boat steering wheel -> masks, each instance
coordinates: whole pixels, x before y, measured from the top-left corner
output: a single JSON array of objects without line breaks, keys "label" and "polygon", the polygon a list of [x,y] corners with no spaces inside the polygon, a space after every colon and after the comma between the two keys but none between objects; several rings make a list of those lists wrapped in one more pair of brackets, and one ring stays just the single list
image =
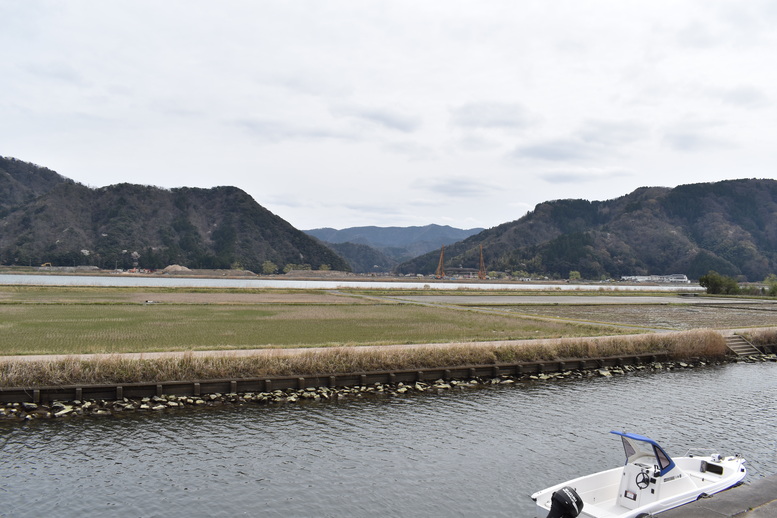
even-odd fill
[{"label": "boat steering wheel", "polygon": [[635,483],[639,489],[644,489],[648,487],[650,483],[650,477],[647,471],[641,471],[636,477]]}]

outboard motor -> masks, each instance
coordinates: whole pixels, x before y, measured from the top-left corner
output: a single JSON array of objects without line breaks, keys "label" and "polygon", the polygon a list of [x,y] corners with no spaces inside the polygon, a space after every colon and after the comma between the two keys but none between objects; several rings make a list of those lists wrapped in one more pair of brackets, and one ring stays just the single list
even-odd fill
[{"label": "outboard motor", "polygon": [[583,511],[583,501],[573,488],[566,486],[553,493],[551,500],[551,507],[547,518],[575,518]]}]

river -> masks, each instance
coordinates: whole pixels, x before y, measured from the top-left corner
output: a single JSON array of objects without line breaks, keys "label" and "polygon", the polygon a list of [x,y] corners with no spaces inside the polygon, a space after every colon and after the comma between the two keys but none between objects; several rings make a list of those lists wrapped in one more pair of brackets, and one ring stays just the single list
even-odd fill
[{"label": "river", "polygon": [[624,459],[619,439],[607,433],[613,429],[635,432],[656,438],[672,454],[683,455],[689,447],[720,447],[725,454],[742,453],[748,461],[750,479],[777,473],[777,363],[729,365],[659,373],[638,373],[620,377],[531,383],[395,397],[379,397],[275,406],[244,406],[188,409],[149,414],[0,423],[0,515],[11,517],[195,517],[199,516],[364,517],[536,516],[529,493],[576,476],[620,465]]},{"label": "river", "polygon": [[250,278],[164,277],[154,277],[124,274],[108,275],[50,275],[0,274],[0,285],[86,286],[128,287],[243,288],[320,289],[362,289],[366,288],[381,289],[425,289],[448,290],[470,289],[475,290],[518,290],[523,291],[542,290],[575,291],[605,291],[698,292],[704,290],[699,285],[693,284],[661,285],[646,285],[613,283],[591,284],[550,284],[444,281],[422,281],[332,280],[314,280]]}]

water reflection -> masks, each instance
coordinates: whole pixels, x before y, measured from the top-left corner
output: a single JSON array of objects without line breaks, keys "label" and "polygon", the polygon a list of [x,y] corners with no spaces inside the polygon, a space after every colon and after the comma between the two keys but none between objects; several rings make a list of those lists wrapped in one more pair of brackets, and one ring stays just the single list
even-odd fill
[{"label": "water reflection", "polygon": [[0,425],[0,514],[16,517],[53,515],[62,516],[301,516],[535,516],[530,492],[577,475],[621,464],[620,443],[606,432],[619,428],[655,437],[673,454],[682,455],[690,447],[724,446],[727,453],[741,452],[748,459],[752,478],[774,473],[774,442],[777,437],[776,364],[730,366],[660,374],[487,388],[464,392],[379,399],[364,399],[272,407],[252,406],[181,410],[160,415],[136,414],[113,418],[71,419]]}]

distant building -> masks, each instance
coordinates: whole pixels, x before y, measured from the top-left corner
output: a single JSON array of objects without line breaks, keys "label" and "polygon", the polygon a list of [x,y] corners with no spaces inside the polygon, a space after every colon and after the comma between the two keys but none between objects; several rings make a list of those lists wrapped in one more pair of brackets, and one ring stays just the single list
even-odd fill
[{"label": "distant building", "polygon": [[467,278],[477,278],[478,276],[479,270],[475,268],[465,268],[461,267],[457,268],[449,267],[445,269],[445,274],[452,277]]},{"label": "distant building", "polygon": [[690,283],[690,281],[685,274],[670,274],[668,275],[660,275],[638,276],[622,276],[621,279],[625,281],[638,282],[672,283]]}]

